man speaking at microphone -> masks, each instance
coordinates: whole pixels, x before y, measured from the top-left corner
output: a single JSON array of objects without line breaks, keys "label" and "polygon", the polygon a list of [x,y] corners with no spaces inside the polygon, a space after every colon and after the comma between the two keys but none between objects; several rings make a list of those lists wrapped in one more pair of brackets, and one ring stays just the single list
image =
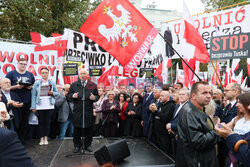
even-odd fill
[{"label": "man speaking at microphone", "polygon": [[[69,90],[68,97],[74,104],[73,113],[73,118],[74,132],[73,137],[74,147],[75,147],[73,152],[76,153],[81,152],[79,153],[84,154],[84,149],[85,149],[90,152],[92,152],[93,151],[91,147],[92,140],[93,134],[94,116],[93,115],[93,102],[96,102],[99,98],[96,84],[89,80],[88,81],[89,74],[86,69],[81,69],[79,72],[79,79],[71,85]],[[80,140],[83,135],[85,137],[84,141]]]}]

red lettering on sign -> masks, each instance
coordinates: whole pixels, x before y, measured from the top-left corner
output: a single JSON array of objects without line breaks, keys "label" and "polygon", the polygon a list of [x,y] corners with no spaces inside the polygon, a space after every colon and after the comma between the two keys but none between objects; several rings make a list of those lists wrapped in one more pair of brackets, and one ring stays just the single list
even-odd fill
[{"label": "red lettering on sign", "polygon": [[49,63],[49,56],[47,55],[43,56],[42,54],[39,54],[39,64],[43,64],[42,61],[46,64],[48,65]]},{"label": "red lettering on sign", "polygon": [[0,62],[5,62],[6,57],[8,59],[6,60],[10,63],[13,61],[14,53],[15,52],[11,51],[10,56],[8,51],[4,51],[3,56],[1,51],[0,50]]},{"label": "red lettering on sign", "polygon": [[[2,66],[2,70],[5,75],[9,72],[7,71],[12,71],[15,70],[15,66],[12,64],[5,64]],[[8,69],[8,68],[12,68],[9,70]]]}]

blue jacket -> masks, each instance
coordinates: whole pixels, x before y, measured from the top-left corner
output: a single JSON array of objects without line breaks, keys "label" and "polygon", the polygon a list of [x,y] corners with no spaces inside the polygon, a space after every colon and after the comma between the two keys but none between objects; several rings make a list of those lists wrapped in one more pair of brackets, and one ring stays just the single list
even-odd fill
[{"label": "blue jacket", "polygon": [[23,146],[18,138],[17,134],[13,131],[8,130],[0,127],[0,166],[3,167],[35,167],[35,166],[30,157],[28,157],[25,150]]},{"label": "blue jacket", "polygon": [[180,106],[180,104],[177,104],[174,111],[173,116],[173,117],[170,122],[171,124],[171,129],[176,135],[177,133],[177,129],[178,117],[179,113],[176,114],[178,115],[175,115],[177,111]]},{"label": "blue jacket", "polygon": [[[42,80],[39,80],[35,81],[35,82],[33,86],[32,92],[31,107],[30,109],[33,110],[31,109],[36,109],[36,105],[39,104],[40,104],[41,101],[40,96],[40,88],[42,84]],[[53,86],[52,87],[53,94],[54,95],[50,96],[50,102],[53,106],[55,103],[55,96],[57,96],[59,94],[57,90],[56,85],[52,80],[48,80],[48,84]]]},{"label": "blue jacket", "polygon": [[[250,132],[246,133],[248,134],[242,135],[236,134],[232,134],[227,137],[226,141],[228,148],[232,151],[234,156],[235,156],[237,160],[243,163],[246,167],[250,165],[250,148],[249,150],[250,144]],[[237,141],[242,139],[247,140],[248,144],[249,145],[243,144],[241,144],[239,148],[238,152],[235,152],[234,150],[234,146]]]},{"label": "blue jacket", "polygon": [[221,120],[221,122],[229,123],[233,118],[237,116],[237,111],[236,104],[238,103],[235,103],[231,108],[230,110],[226,110],[228,109],[228,105],[226,106],[222,113],[220,118]]}]

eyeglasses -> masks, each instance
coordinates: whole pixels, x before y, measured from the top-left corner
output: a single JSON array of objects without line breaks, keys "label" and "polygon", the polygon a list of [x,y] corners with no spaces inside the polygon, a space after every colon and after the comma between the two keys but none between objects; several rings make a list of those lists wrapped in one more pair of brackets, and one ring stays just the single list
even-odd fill
[{"label": "eyeglasses", "polygon": [[28,65],[25,63],[19,63],[20,65],[24,66]]}]

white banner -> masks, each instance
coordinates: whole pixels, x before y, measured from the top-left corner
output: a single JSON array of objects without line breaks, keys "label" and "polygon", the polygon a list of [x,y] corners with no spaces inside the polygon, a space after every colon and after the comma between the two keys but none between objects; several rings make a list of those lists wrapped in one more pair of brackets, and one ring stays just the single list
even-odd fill
[{"label": "white banner", "polygon": [[[242,6],[230,9],[214,12],[204,14],[197,16],[193,16],[193,19],[197,28],[201,35],[208,50],[210,49],[210,41],[211,37],[225,35],[238,34],[250,32],[250,5],[244,5],[246,6]],[[167,39],[170,41],[172,40],[172,45],[179,54],[182,55],[187,54],[182,52],[182,50],[184,46],[181,44],[185,43],[185,39],[183,37],[183,19],[175,21],[174,21],[163,24],[162,29],[162,36],[167,30],[171,32],[171,36],[167,36],[171,39]],[[175,53],[173,57],[174,58],[179,58]]]},{"label": "white banner", "polygon": [[[70,63],[75,63],[77,62],[80,68],[83,67],[89,68],[87,67],[91,66],[101,66],[106,68],[111,65],[114,60],[113,56],[111,55],[90,39],[83,34],[82,33],[67,29],[65,29],[64,34],[68,34],[68,40],[66,56],[66,61]],[[142,61],[137,67],[137,68],[133,70],[129,73],[123,69],[123,68],[120,64],[119,69],[119,76],[128,77],[139,77],[139,72],[140,72],[139,68],[157,68],[163,59],[163,57],[165,50],[164,45],[162,45],[163,39],[158,35],[155,39],[150,49]]]},{"label": "white banner", "polygon": [[1,42],[0,40],[0,77],[5,77],[5,76],[8,72],[16,69],[18,59],[21,58],[25,58],[28,60],[28,64],[27,69],[28,71],[32,72],[36,79],[41,78],[40,71],[41,67],[47,67],[49,70],[50,77],[55,80],[56,75],[57,63],[57,52],[55,51],[50,51],[34,52],[34,45],[24,44],[13,43],[7,42]]}]

